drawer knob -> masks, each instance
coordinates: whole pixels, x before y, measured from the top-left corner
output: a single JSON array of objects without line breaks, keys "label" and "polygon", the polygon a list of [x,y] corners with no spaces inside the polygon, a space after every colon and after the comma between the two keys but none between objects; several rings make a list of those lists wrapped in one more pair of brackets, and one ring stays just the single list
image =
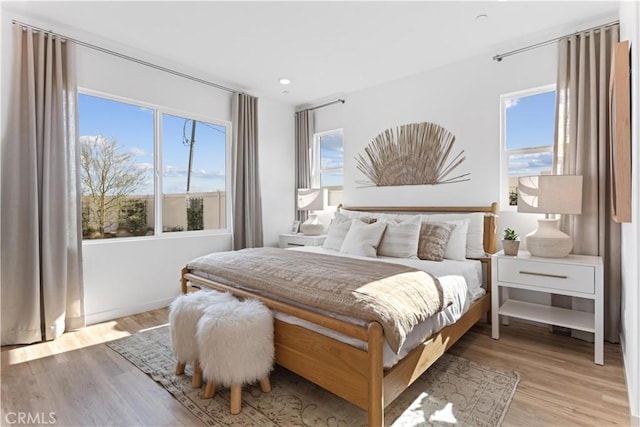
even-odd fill
[{"label": "drawer knob", "polygon": [[545,273],[532,272],[526,271],[520,271],[520,274],[530,275],[547,277],[554,278],[563,279],[567,279],[568,277],[569,276],[561,275],[557,275]]}]

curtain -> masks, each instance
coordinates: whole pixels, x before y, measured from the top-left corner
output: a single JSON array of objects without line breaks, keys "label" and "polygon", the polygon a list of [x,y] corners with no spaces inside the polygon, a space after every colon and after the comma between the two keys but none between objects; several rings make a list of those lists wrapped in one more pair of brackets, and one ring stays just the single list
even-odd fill
[{"label": "curtain", "polygon": [[258,147],[258,99],[247,94],[234,94],[233,101],[233,158],[232,163],[233,185],[232,191],[233,199],[233,249],[237,250],[250,247],[261,247],[263,243],[263,231],[261,193],[259,176]]},{"label": "curtain", "polygon": [[[559,41],[559,46],[556,112],[557,116],[556,137],[554,148],[554,169],[557,174],[583,175],[583,207],[581,215],[566,215],[561,217],[560,228],[571,236],[574,242],[573,253],[602,256],[604,261],[605,339],[611,342],[618,342],[620,321],[621,275],[620,253],[621,249],[620,225],[612,221],[610,199],[610,175],[609,166],[610,144],[608,98],[608,88],[613,47],[618,41],[619,26],[615,25],[565,37]],[[593,301],[572,301],[574,308],[590,310]],[[555,297],[553,302],[562,305],[561,298]]]},{"label": "curtain", "polygon": [[[296,175],[295,187],[296,194],[298,188],[311,188],[311,150],[313,122],[313,112],[306,110],[295,113],[295,145]],[[304,210],[298,210],[296,201],[295,212],[295,216],[301,223],[307,220],[308,216],[308,211]],[[297,202],[297,193],[294,198]]]},{"label": "curtain", "polygon": [[14,25],[15,51],[13,80],[9,117],[2,140],[1,211],[1,319],[2,345],[30,343],[35,341],[55,339],[65,331],[84,327],[84,302],[82,276],[82,252],[79,179],[79,147],[77,134],[75,62],[75,48],[74,43]]}]

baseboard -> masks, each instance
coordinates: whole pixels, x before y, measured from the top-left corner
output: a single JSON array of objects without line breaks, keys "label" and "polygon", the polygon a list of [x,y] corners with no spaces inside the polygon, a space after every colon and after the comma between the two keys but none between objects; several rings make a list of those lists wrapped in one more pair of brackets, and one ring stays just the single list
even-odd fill
[{"label": "baseboard", "polygon": [[640,396],[633,396],[633,391],[630,385],[629,371],[627,368],[627,361],[625,358],[626,350],[625,352],[626,346],[625,338],[624,334],[620,333],[619,336],[622,355],[623,367],[625,375],[625,382],[627,389],[628,393],[628,397],[630,416],[630,427],[640,427],[640,414],[636,414],[632,413],[631,402],[635,401],[631,399],[636,399],[640,397]]},{"label": "baseboard", "polygon": [[86,314],[86,324],[89,325],[103,322],[144,312],[166,307],[172,302],[174,298],[168,298],[139,305],[119,308],[96,313]]}]

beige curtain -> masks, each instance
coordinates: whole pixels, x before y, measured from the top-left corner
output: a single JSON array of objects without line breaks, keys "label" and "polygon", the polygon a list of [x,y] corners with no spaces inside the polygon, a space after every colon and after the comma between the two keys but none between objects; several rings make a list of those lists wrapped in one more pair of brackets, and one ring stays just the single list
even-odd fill
[{"label": "beige curtain", "polygon": [[[312,143],[313,121],[313,112],[306,110],[295,113],[295,157],[296,163],[295,167],[296,173],[296,193],[298,188],[311,188],[311,161]],[[302,222],[306,221],[309,212],[305,210],[299,210],[294,206],[296,219]],[[297,200],[296,195],[293,200]]]},{"label": "beige curtain", "polygon": [[79,147],[77,135],[75,61],[75,47],[72,43],[14,25],[15,47],[13,85],[8,123],[2,138],[1,214],[1,313],[2,345],[28,343],[56,338],[65,331],[85,326],[82,276],[79,174]]},{"label": "beige curtain", "polygon": [[[583,209],[581,215],[568,215],[561,218],[560,228],[571,235],[574,241],[573,253],[602,256],[604,261],[605,319],[605,339],[611,342],[619,342],[621,279],[620,250],[620,225],[612,221],[610,205],[609,134],[608,88],[613,45],[618,42],[619,26],[615,25],[565,37],[559,43],[556,113],[557,117],[555,149],[554,156],[556,174],[583,175]],[[574,308],[589,310],[593,303],[573,300]],[[561,306],[560,298],[556,297],[554,302]]]},{"label": "beige curtain", "polygon": [[243,94],[235,94],[233,98],[233,158],[232,162],[233,186],[232,190],[233,200],[232,204],[233,214],[233,249],[237,250],[250,247],[263,247],[263,230],[261,196],[259,173],[258,130],[258,98]]}]

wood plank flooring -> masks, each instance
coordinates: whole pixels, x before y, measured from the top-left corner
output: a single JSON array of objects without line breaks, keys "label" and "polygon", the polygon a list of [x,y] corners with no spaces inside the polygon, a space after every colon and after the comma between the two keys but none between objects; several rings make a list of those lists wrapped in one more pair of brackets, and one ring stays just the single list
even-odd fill
[{"label": "wood plank flooring", "polygon": [[620,345],[605,343],[605,366],[593,364],[593,344],[569,337],[551,334],[546,326],[535,326],[511,320],[510,325],[500,327],[500,340],[491,340],[491,326],[485,323],[479,323],[451,348],[449,352],[486,366],[519,372],[521,379],[502,426],[609,426],[630,424],[628,401]]},{"label": "wood plank flooring", "polygon": [[[65,334],[57,341],[17,347],[3,347],[1,354],[1,412],[0,425],[7,425],[20,412],[29,413],[47,423],[50,412],[55,414],[57,425],[133,426],[140,425],[203,425],[166,391],[103,343],[134,333],[142,329],[167,324],[167,309],[161,309],[88,327],[82,330]],[[449,352],[487,366],[519,371],[521,379],[503,426],[594,426],[629,425],[628,403],[619,345],[605,344],[605,366],[593,365],[593,345],[576,339],[549,334],[547,328],[513,322],[509,326],[501,328],[501,340],[490,339],[490,325],[478,324],[455,345]]]}]

